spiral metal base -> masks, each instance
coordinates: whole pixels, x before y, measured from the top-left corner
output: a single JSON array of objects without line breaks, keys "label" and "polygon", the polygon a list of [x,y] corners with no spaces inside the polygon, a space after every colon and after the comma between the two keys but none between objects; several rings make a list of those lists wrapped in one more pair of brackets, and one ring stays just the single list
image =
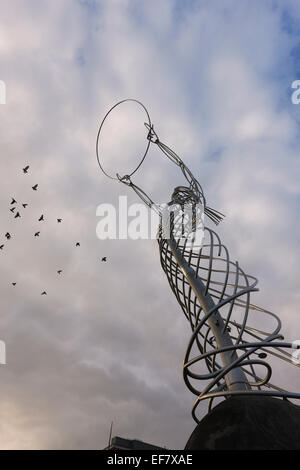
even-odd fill
[{"label": "spiral metal base", "polygon": [[[231,262],[227,248],[222,243],[218,235],[211,228],[205,227],[205,243],[200,249],[191,247],[183,240],[171,241],[164,238],[161,225],[158,240],[161,264],[169,282],[170,286],[190,325],[192,334],[185,354],[183,368],[184,381],[191,392],[197,396],[192,412],[193,417],[198,424],[196,409],[201,401],[209,400],[208,408],[211,409],[214,398],[241,395],[266,395],[285,398],[300,398],[300,394],[288,392],[270,382],[272,371],[271,365],[264,360],[268,355],[292,363],[292,357],[289,351],[293,343],[282,342],[283,338],[280,333],[281,325],[280,319],[273,313],[250,303],[250,294],[257,290],[257,279],[245,273],[237,262]],[[206,293],[213,299],[214,305],[206,315],[181,267],[180,258],[193,269],[195,277],[204,284]],[[209,322],[210,317],[217,311],[221,314],[223,321],[223,332],[230,335],[232,344],[222,348],[218,347]],[[249,380],[249,388],[231,391],[227,385],[226,376],[235,368],[240,368]],[[267,332],[252,325],[253,312],[259,313],[260,326],[268,321],[270,331]],[[230,351],[235,358],[230,366],[222,364],[220,357],[226,351]],[[198,385],[202,380],[205,384],[201,391]]]}]

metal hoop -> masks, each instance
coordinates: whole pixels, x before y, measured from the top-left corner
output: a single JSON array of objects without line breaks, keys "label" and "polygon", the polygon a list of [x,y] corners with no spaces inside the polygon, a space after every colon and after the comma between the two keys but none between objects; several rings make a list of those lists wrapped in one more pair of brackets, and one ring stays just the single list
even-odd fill
[{"label": "metal hoop", "polygon": [[[144,105],[140,101],[133,99],[128,98],[118,102],[107,112],[102,121],[98,131],[96,143],[96,150],[97,160],[100,168],[105,175],[110,178],[114,180],[120,181],[120,177],[118,177],[118,173],[116,173],[116,177],[110,175],[106,172],[101,164],[99,154],[100,156],[99,148],[100,140],[100,136],[104,123],[111,112],[118,106],[126,102],[134,102],[140,105],[144,110],[147,116],[148,124],[151,129],[151,120],[148,111]],[[130,178],[141,166],[148,152],[151,143],[148,139],[146,149],[142,158],[138,165],[130,174],[126,175]]]}]

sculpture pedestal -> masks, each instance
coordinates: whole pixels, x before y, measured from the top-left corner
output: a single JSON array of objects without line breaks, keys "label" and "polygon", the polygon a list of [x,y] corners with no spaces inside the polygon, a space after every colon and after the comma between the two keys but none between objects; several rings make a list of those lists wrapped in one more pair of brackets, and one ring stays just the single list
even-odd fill
[{"label": "sculpture pedestal", "polygon": [[300,407],[285,400],[262,396],[236,396],[223,401],[210,411],[197,426],[191,435],[186,445],[185,450],[247,450],[251,449],[270,450],[300,450]]}]

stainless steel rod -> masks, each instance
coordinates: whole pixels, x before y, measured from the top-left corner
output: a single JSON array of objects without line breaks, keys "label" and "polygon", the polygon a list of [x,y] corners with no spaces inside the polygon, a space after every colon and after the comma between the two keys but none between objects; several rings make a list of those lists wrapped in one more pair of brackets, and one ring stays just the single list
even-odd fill
[{"label": "stainless steel rod", "polygon": [[[205,286],[201,280],[197,276],[195,272],[186,261],[179,250],[175,241],[168,238],[167,242],[171,251],[183,274],[187,280],[199,302],[205,314],[212,310],[215,306],[214,301],[208,293],[205,296]],[[233,346],[232,339],[224,327],[224,320],[217,309],[208,319],[207,321],[215,338],[218,348],[229,346]],[[251,388],[244,373],[240,367],[237,367],[232,369],[226,374],[225,379],[228,390],[238,391],[239,390],[248,390]],[[221,359],[225,367],[233,363],[238,357],[234,350],[220,353]]]}]

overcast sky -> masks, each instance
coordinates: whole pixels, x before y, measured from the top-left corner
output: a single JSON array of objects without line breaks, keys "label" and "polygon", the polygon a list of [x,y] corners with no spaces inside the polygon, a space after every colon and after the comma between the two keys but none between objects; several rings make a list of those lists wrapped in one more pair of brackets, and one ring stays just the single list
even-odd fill
[{"label": "overcast sky", "polygon": [[[110,423],[114,421],[113,434],[139,439],[170,448],[183,448],[195,425],[190,414],[194,398],[182,382],[182,359],[191,332],[161,270],[156,240],[99,241],[96,236],[96,207],[101,203],[117,204],[119,195],[128,195],[130,201],[139,202],[125,187],[105,178],[96,165],[95,144],[98,127],[107,110],[118,101],[131,96],[145,103],[161,139],[177,151],[202,184],[209,205],[227,214],[217,230],[232,255],[248,273],[258,277],[260,290],[251,301],[279,314],[287,340],[300,339],[299,302],[300,105],[291,104],[292,82],[300,77],[300,4],[296,1],[180,0],[14,0],[0,4],[0,79],[6,83],[6,105],[0,105],[0,205],[1,243],[6,244],[0,253],[1,273],[0,289],[1,299],[0,338],[7,346],[7,365],[0,365],[0,429],[2,449],[100,449],[107,445]],[[122,125],[111,141],[125,153],[105,153],[106,162],[115,172],[134,164],[145,145],[144,116],[140,109],[130,108],[123,116]],[[145,187],[155,201],[165,202],[181,175],[156,152],[151,152],[134,180]],[[299,369],[287,376],[284,368],[280,373],[287,388],[300,391]],[[15,219],[9,209],[12,196],[17,200],[21,218]],[[30,165],[29,174],[22,174],[24,165]],[[4,236],[8,230],[13,237],[8,242]],[[38,182],[37,193],[30,188]],[[46,221],[37,222],[42,213]],[[106,265],[99,259],[108,256]]]}]

